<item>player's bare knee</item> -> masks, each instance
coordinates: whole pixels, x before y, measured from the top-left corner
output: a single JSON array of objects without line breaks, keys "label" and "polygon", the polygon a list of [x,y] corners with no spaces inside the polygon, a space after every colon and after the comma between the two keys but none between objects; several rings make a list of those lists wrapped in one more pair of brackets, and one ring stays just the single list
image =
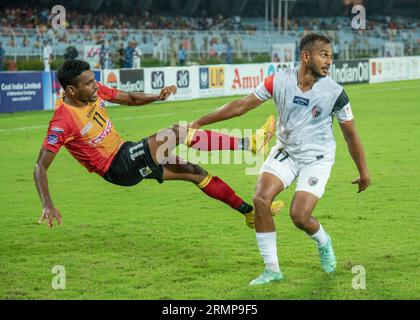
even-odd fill
[{"label": "player's bare knee", "polygon": [[266,209],[271,207],[272,199],[262,194],[256,194],[255,196],[254,194],[253,200],[254,206],[262,209]]}]

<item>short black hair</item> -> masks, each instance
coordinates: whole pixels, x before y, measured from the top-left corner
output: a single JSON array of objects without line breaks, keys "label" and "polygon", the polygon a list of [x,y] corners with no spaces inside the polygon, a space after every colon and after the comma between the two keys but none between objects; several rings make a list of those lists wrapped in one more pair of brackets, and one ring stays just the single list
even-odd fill
[{"label": "short black hair", "polygon": [[309,34],[307,35],[301,39],[299,46],[299,51],[301,52],[304,50],[310,51],[315,43],[316,41],[320,41],[326,43],[326,44],[330,44],[331,42],[326,36],[319,34]]},{"label": "short black hair", "polygon": [[57,78],[59,82],[64,90],[69,85],[77,85],[75,79],[79,76],[85,71],[90,69],[90,65],[85,61],[75,59],[73,60],[67,60],[58,68],[57,73]]}]

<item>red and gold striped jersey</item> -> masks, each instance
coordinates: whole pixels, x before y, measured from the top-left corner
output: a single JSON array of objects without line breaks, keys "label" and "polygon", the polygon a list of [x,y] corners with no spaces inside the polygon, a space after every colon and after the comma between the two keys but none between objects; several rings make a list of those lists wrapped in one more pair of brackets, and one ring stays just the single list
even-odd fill
[{"label": "red and gold striped jersey", "polygon": [[113,99],[117,95],[117,90],[109,88],[97,81],[98,87],[97,94],[98,98],[95,102],[89,103],[84,107],[80,108],[72,107],[64,102],[64,96],[56,101],[56,109],[50,122],[46,138],[44,139],[43,148],[52,152],[57,153],[63,144],[67,148],[71,155],[76,159],[91,172],[95,172],[102,176],[106,173],[113,159],[124,141],[123,141],[109,118],[107,110],[105,108],[105,101]]}]

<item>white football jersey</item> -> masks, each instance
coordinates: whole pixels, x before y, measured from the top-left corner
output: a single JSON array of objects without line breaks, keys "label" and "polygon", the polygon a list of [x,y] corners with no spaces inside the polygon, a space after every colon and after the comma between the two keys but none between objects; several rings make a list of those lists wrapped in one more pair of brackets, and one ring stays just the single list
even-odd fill
[{"label": "white football jersey", "polygon": [[343,88],[328,76],[318,80],[309,91],[303,92],[299,89],[297,80],[298,68],[293,68],[281,71],[267,77],[254,91],[254,96],[263,101],[273,98],[279,113],[277,124],[277,140],[291,156],[298,160],[311,161],[320,156],[328,158],[335,158],[336,145],[333,134],[332,122],[334,116],[341,122],[351,121],[353,117],[348,97]]}]

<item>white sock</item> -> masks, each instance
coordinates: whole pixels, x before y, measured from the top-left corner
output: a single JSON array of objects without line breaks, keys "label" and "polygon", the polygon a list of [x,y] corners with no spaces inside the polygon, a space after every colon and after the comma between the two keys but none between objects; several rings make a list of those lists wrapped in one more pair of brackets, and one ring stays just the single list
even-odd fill
[{"label": "white sock", "polygon": [[277,254],[276,237],[276,232],[266,232],[262,233],[256,232],[256,237],[259,249],[264,261],[266,269],[270,270],[274,272],[280,272],[280,268],[279,266]]},{"label": "white sock", "polygon": [[320,225],[319,229],[315,234],[311,235],[309,235],[312,239],[316,241],[319,248],[320,247],[325,246],[328,242],[328,235],[325,231],[321,224],[318,225]]}]

